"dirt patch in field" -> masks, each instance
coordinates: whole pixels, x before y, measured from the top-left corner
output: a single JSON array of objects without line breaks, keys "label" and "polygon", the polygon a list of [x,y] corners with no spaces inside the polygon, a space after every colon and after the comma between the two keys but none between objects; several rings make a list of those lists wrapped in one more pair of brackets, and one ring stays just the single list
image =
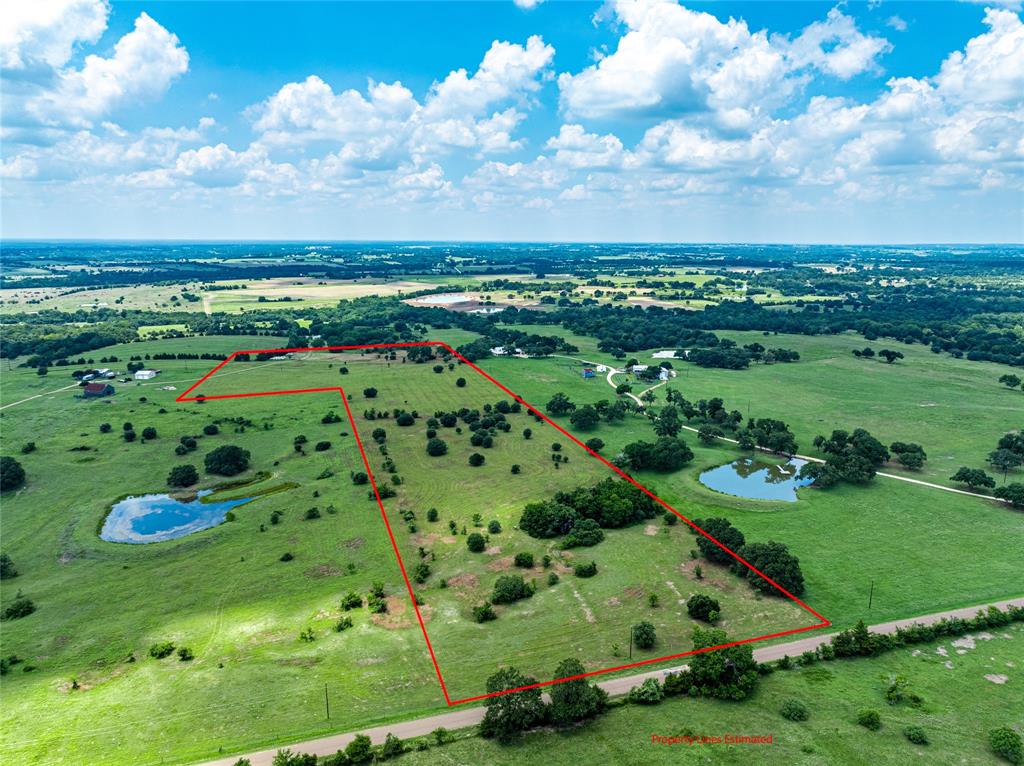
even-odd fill
[{"label": "dirt patch in field", "polygon": [[592,624],[596,622],[596,619],[591,609],[578,590],[573,589],[573,594],[579,603],[587,622]]},{"label": "dirt patch in field", "polygon": [[610,607],[615,607],[621,605],[621,600],[616,597],[612,597],[606,601],[606,605]]},{"label": "dirt patch in field", "polygon": [[983,677],[987,680],[993,683],[1000,685],[1005,684],[1008,680],[1008,676],[1003,674],[987,674]]},{"label": "dirt patch in field", "polygon": [[347,540],[343,543],[344,547],[351,550],[357,550],[361,548],[365,543],[364,539],[360,537],[355,537]]},{"label": "dirt patch in field", "polygon": [[659,530],[658,526],[653,524],[646,525],[644,530],[644,534],[648,536],[656,536]]},{"label": "dirt patch in field", "polygon": [[448,544],[452,544],[456,542],[455,536],[449,535],[442,535],[438,533],[433,532],[429,533],[419,533],[413,536],[413,543],[418,546],[423,546],[425,547],[438,542],[442,542]]},{"label": "dirt patch in field", "polygon": [[476,575],[469,573],[463,573],[448,579],[448,587],[458,589],[470,589],[475,588],[480,581]]},{"label": "dirt patch in field", "polygon": [[486,568],[490,571],[497,572],[502,571],[506,571],[512,568],[514,560],[512,556],[506,556],[501,558],[493,560],[486,565]]},{"label": "dirt patch in field", "polygon": [[410,627],[413,623],[414,616],[410,607],[408,596],[388,596],[386,600],[387,606],[387,612],[382,614],[374,614],[371,619],[375,624],[389,630],[398,630]]},{"label": "dirt patch in field", "polygon": [[295,657],[293,658],[282,659],[276,660],[276,664],[288,667],[298,667],[309,668],[314,666],[321,662],[321,658],[317,657]]},{"label": "dirt patch in field", "polygon": [[493,546],[486,549],[485,553],[492,556],[497,555],[501,553],[501,546]]},{"label": "dirt patch in field", "polygon": [[624,589],[624,593],[628,596],[632,598],[639,598],[643,597],[645,591],[641,588],[636,586],[629,586]]},{"label": "dirt patch in field", "polygon": [[304,571],[304,575],[311,578],[332,577],[340,576],[344,573],[341,568],[335,565],[328,563],[322,563]]}]

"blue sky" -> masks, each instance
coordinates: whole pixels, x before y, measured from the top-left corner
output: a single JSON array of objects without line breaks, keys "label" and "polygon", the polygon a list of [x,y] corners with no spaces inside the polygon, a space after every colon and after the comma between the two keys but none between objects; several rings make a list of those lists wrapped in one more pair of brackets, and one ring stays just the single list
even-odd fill
[{"label": "blue sky", "polygon": [[0,20],[3,79],[1,234],[6,238],[29,237],[858,242],[1021,242],[1024,153],[1024,30],[1018,6],[946,2],[819,3],[815,2],[678,3],[674,0],[427,2],[125,2],[51,0],[14,5]]}]

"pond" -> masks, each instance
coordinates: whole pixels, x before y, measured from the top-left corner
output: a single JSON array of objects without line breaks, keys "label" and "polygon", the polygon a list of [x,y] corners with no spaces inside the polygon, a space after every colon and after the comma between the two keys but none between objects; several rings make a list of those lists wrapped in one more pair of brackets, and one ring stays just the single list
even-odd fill
[{"label": "pond", "polygon": [[104,541],[140,544],[170,540],[221,524],[229,510],[253,499],[245,498],[215,502],[204,502],[202,498],[210,494],[213,490],[202,490],[189,503],[166,494],[154,494],[129,497],[115,504],[105,520],[100,536]]},{"label": "pond", "polygon": [[424,304],[437,305],[447,305],[465,302],[472,300],[470,296],[462,294],[436,294],[421,297],[417,301]]},{"label": "pond", "polygon": [[800,469],[807,461],[794,458],[783,464],[773,464],[762,462],[752,458],[742,458],[733,462],[706,471],[699,476],[700,482],[712,489],[722,493],[750,499],[795,502],[798,498],[796,489],[811,483],[809,479],[799,479],[797,475]]}]

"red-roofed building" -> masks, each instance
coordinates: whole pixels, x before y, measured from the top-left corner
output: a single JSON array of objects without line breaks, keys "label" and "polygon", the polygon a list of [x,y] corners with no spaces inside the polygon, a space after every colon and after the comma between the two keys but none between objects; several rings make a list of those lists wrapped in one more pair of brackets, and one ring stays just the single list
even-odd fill
[{"label": "red-roofed building", "polygon": [[113,395],[115,391],[114,387],[107,383],[96,382],[94,383],[88,383],[84,388],[82,396],[86,398],[92,398]]}]

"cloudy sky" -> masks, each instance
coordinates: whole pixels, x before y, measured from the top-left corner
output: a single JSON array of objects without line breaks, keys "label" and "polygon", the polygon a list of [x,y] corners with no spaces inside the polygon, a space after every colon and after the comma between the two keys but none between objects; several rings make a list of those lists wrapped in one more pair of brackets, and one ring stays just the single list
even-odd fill
[{"label": "cloudy sky", "polygon": [[325,3],[211,2],[108,2],[104,0],[16,0],[0,16],[2,83],[2,237],[841,242],[1022,242],[1024,235],[1024,32],[1019,4],[934,2],[680,2],[664,0]]}]

